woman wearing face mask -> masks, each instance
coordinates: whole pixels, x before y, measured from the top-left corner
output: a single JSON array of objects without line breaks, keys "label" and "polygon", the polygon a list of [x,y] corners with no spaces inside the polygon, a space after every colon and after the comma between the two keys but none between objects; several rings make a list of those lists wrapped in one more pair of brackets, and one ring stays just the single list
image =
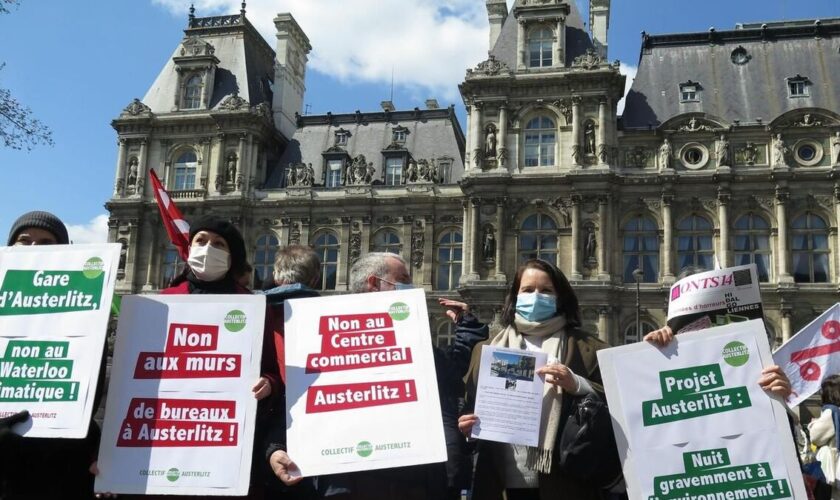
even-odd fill
[{"label": "woman wearing face mask", "polygon": [[[565,421],[570,401],[564,394],[580,395],[590,392],[602,393],[601,379],[595,352],[609,345],[582,331],[578,301],[567,279],[559,269],[545,261],[533,259],[524,263],[518,270],[506,298],[501,318],[502,330],[489,341],[491,345],[547,353],[548,365],[536,372],[545,376],[542,415],[538,447],[518,446],[488,441],[478,442],[473,497],[477,500],[496,500],[504,497],[509,500],[550,498],[555,499],[585,500],[600,498],[597,486],[585,484],[573,477],[565,475],[552,465],[555,446],[562,432],[561,423]],[[467,409],[473,405],[481,349],[473,350],[472,368],[467,381]],[[467,437],[481,416],[467,413],[459,418],[459,428]]]}]

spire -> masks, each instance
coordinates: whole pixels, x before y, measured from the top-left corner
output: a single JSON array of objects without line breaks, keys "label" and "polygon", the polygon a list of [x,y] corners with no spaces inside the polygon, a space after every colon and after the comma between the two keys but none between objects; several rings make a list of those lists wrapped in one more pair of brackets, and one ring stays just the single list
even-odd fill
[{"label": "spire", "polygon": [[191,4],[189,11],[188,20],[188,27],[191,27],[193,23],[195,17],[194,12],[195,14],[195,9],[194,4]]}]

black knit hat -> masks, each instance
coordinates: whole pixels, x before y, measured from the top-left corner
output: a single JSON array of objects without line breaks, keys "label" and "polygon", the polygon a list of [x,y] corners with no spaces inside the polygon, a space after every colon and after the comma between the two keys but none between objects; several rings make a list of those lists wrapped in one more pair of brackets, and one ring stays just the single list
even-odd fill
[{"label": "black knit hat", "polygon": [[20,216],[14,223],[11,228],[8,239],[7,245],[10,246],[14,243],[19,233],[25,229],[34,227],[48,231],[54,235],[58,244],[69,244],[68,232],[63,222],[57,217],[49,212],[41,211],[31,211]]},{"label": "black knit hat", "polygon": [[232,276],[238,276],[245,269],[246,263],[246,252],[244,240],[238,229],[231,223],[217,216],[211,215],[205,215],[199,217],[192,222],[190,226],[190,243],[198,232],[203,231],[211,231],[223,237],[227,243],[230,251],[231,259],[231,263],[230,270],[228,274]]}]

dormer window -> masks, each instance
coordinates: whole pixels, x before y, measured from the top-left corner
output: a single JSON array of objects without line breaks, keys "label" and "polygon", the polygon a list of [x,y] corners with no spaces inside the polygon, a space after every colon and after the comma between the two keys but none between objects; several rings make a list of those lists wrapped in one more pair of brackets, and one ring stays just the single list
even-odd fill
[{"label": "dormer window", "polygon": [[335,132],[335,146],[346,146],[348,142],[349,136],[349,131],[343,130],[345,129],[341,129]]},{"label": "dormer window", "polygon": [[690,80],[680,84],[680,102],[700,102],[699,94],[701,87],[699,83]]},{"label": "dormer window", "polygon": [[805,97],[809,96],[809,92],[810,80],[798,74],[794,77],[787,78],[788,92],[789,90],[789,97]]},{"label": "dormer window", "polygon": [[397,144],[404,144],[406,141],[408,129],[404,127],[397,127],[392,130],[392,141]]},{"label": "dormer window", "polygon": [[553,34],[551,30],[547,28],[540,28],[531,32],[528,42],[529,58],[529,67],[549,67],[553,65],[553,58],[552,54],[553,42]]},{"label": "dormer window", "polygon": [[198,109],[201,105],[202,79],[199,75],[195,75],[189,78],[184,88],[183,109]]}]

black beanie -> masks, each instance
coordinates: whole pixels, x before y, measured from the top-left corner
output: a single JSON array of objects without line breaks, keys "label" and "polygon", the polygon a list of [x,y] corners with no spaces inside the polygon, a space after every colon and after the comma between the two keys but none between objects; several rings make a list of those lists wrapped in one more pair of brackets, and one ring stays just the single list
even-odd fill
[{"label": "black beanie", "polygon": [[238,229],[231,223],[217,216],[211,215],[205,215],[199,217],[192,222],[190,226],[190,243],[196,234],[201,231],[211,231],[223,237],[227,243],[230,251],[231,259],[231,263],[229,275],[236,277],[242,273],[246,265],[246,252],[244,240]]},{"label": "black beanie", "polygon": [[48,231],[54,235],[58,244],[69,244],[68,232],[63,222],[57,217],[49,212],[41,211],[33,211],[24,214],[17,219],[12,226],[9,235],[7,245],[11,246],[14,242],[21,231],[27,228],[38,228]]}]

